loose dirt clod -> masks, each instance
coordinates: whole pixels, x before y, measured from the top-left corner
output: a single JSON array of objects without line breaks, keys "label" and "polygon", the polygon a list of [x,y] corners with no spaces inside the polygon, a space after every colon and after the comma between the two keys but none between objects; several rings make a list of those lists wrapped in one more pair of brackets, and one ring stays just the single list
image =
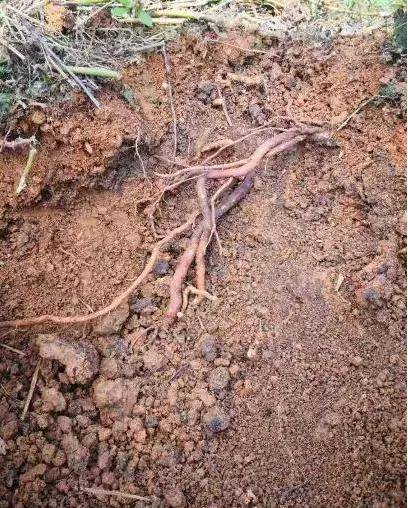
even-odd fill
[{"label": "loose dirt clod", "polygon": [[90,458],[88,449],[80,443],[78,439],[75,435],[71,434],[65,434],[62,438],[61,445],[65,453],[67,458],[68,466],[71,470],[77,473],[85,470],[87,466],[88,462]]},{"label": "loose dirt clod", "polygon": [[209,379],[209,386],[211,390],[215,391],[219,391],[224,389],[227,387],[230,380],[230,375],[228,370],[224,367],[220,366],[210,372]]},{"label": "loose dirt clod", "polygon": [[161,354],[154,348],[150,348],[143,356],[143,362],[145,367],[150,371],[154,372],[160,369],[165,365],[166,361],[165,357]]},{"label": "loose dirt clod", "polygon": [[42,391],[42,400],[43,404],[42,409],[45,412],[63,412],[66,408],[66,402],[64,397],[62,393],[55,388],[48,388]]},{"label": "loose dirt clod", "polygon": [[164,497],[169,506],[173,508],[181,508],[185,506],[186,504],[186,500],[184,495],[180,488],[175,487],[168,490],[164,493]]},{"label": "loose dirt clod", "polygon": [[131,380],[120,378],[113,380],[109,380],[102,378],[98,378],[93,384],[93,399],[97,408],[117,408],[124,412],[124,414],[130,414],[137,400],[140,387],[140,381],[138,378]]},{"label": "loose dirt clod", "polygon": [[36,343],[39,348],[39,353],[42,358],[59,361],[66,369],[66,373],[70,381],[74,383],[86,384],[94,378],[99,368],[99,359],[98,354],[94,347],[90,344],[78,343],[73,343],[60,338],[54,334],[42,334],[37,336]]},{"label": "loose dirt clod", "polygon": [[129,306],[127,302],[124,302],[115,309],[105,316],[101,318],[94,328],[95,333],[102,335],[112,335],[119,332],[127,319],[129,315]]}]

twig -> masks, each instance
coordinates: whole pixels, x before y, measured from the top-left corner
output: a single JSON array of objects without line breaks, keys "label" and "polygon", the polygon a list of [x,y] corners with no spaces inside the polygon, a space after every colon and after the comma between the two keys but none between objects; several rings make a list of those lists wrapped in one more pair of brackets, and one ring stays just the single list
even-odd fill
[{"label": "twig", "polygon": [[143,160],[140,155],[138,148],[138,144],[140,139],[140,129],[138,129],[137,138],[136,136],[135,145],[135,153],[140,163],[144,178],[146,178],[146,171],[145,166]]},{"label": "twig", "polygon": [[30,387],[24,406],[21,416],[21,417],[22,422],[25,418],[35,389],[38,378],[39,373],[42,361],[42,359],[40,359],[37,363],[37,365],[32,378],[31,381]]},{"label": "twig", "polygon": [[376,95],[363,101],[346,119],[338,126],[337,131],[339,131],[346,127],[353,117],[357,115],[360,111],[370,103],[378,98],[378,95]]},{"label": "twig", "polygon": [[216,85],[218,94],[220,99],[222,108],[226,119],[229,126],[232,127],[233,125],[226,107],[225,101],[222,95],[221,89],[219,85],[218,84]]},{"label": "twig", "polygon": [[[179,18],[173,17],[175,18],[167,17],[152,17],[153,24],[156,25],[180,25],[184,23],[186,19]],[[122,23],[141,25],[145,25],[137,18],[122,18],[124,19],[120,19],[116,20]]]},{"label": "twig", "polygon": [[61,73],[62,69],[62,74],[67,73],[72,79],[83,91],[93,103],[95,107],[100,108],[101,106],[100,102],[98,101],[86,85],[71,71],[67,67],[55,53],[48,46],[41,38],[41,37],[37,35],[37,38],[40,44],[44,51],[48,56],[50,61],[57,70]]},{"label": "twig", "polygon": [[173,161],[175,161],[177,153],[178,140],[177,125],[177,118],[173,100],[173,93],[170,79],[170,75],[171,69],[166,50],[165,44],[163,42],[162,48],[163,58],[164,60],[167,79],[166,87],[169,99],[170,107],[172,116],[173,130],[174,139],[173,154]]},{"label": "twig", "polygon": [[21,356],[25,356],[25,352],[24,352],[20,350],[3,343],[0,343],[0,346],[19,355]]},{"label": "twig", "polygon": [[92,265],[91,265],[85,261],[80,259],[72,253],[66,250],[61,247],[59,247],[58,250],[59,250],[79,263],[89,267],[92,268]]},{"label": "twig", "polygon": [[4,46],[10,51],[23,61],[27,60],[26,59],[26,57],[15,48],[6,41],[2,39],[0,39],[0,44]]},{"label": "twig", "polygon": [[67,64],[66,69],[74,74],[80,74],[84,75],[104,78],[119,79],[121,78],[121,74],[115,70],[103,68],[95,67],[91,67],[69,66]]},{"label": "twig", "polygon": [[32,168],[37,154],[37,150],[34,145],[30,147],[29,155],[27,161],[20,178],[18,185],[16,189],[16,194],[17,196],[25,189],[27,185],[26,181]]},{"label": "twig", "polygon": [[105,495],[126,498],[124,499],[129,499],[143,501],[150,501],[151,499],[147,497],[141,496],[135,494],[125,493],[119,491],[113,490],[108,490],[96,488],[82,488],[81,490],[84,492],[91,494],[98,495]]}]

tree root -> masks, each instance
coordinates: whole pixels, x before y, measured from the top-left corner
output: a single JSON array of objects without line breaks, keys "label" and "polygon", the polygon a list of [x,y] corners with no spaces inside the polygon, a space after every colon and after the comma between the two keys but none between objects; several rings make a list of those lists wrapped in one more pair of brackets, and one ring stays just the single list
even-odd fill
[{"label": "tree root", "polygon": [[[179,259],[177,264],[176,269],[170,284],[170,299],[166,313],[166,317],[172,319],[176,318],[182,304],[182,286],[197,251],[204,228],[204,219],[195,229],[191,237],[189,244]],[[248,175],[242,183],[241,183],[222,200],[220,204],[216,209],[215,214],[217,220],[227,213],[233,207],[248,193],[253,183],[252,175]],[[205,290],[197,288],[201,291]]]},{"label": "tree root", "polygon": [[205,298],[211,301],[216,301],[217,297],[204,290],[200,290],[188,284],[187,285],[183,292],[182,302],[182,307],[181,311],[176,316],[181,317],[187,308],[188,304],[188,298],[190,293],[197,295],[198,297]]},{"label": "tree root", "polygon": [[[107,306],[91,314],[70,316],[44,315],[23,319],[0,322],[0,328],[23,328],[47,323],[66,324],[85,323],[103,316],[114,310],[133,293],[136,288],[143,282],[152,270],[162,248],[176,238],[186,233],[193,227],[188,246],[179,258],[169,286],[170,300],[164,317],[172,322],[183,307],[183,287],[188,271],[194,260],[196,267],[196,287],[194,291],[199,302],[204,297],[212,297],[205,289],[205,254],[213,235],[217,237],[216,222],[247,195],[253,185],[253,175],[262,160],[290,148],[307,139],[324,142],[329,140],[329,134],[317,127],[298,125],[267,139],[247,158],[232,162],[212,165],[204,164],[185,167],[169,175],[159,174],[165,178],[171,178],[171,182],[165,188],[154,206],[158,204],[164,192],[175,189],[189,180],[196,180],[196,188],[200,211],[193,214],[185,223],[171,231],[162,239],[155,244],[150,257],[141,274]],[[226,179],[209,200],[206,182],[213,179]],[[221,199],[220,203],[216,206],[216,200],[232,186],[236,179],[243,179],[236,187]],[[200,212],[202,218],[197,226],[195,221]],[[244,136],[230,145],[240,142],[248,136]],[[219,149],[211,158],[228,146]]]}]

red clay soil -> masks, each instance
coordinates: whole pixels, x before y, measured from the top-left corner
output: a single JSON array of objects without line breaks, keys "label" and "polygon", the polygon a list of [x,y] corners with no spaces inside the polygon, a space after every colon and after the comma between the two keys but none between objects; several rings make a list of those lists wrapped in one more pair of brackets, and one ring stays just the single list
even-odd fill
[{"label": "red clay soil", "polygon": [[[75,327],[3,330],[0,342],[24,352],[24,356],[3,347],[0,363],[0,507],[83,507],[128,506],[183,507],[405,507],[405,129],[400,105],[388,102],[361,110],[342,131],[333,130],[334,147],[308,143],[275,158],[259,169],[252,192],[219,225],[222,253],[214,241],[207,258],[208,290],[219,298],[195,306],[192,298],[184,315],[171,328],[146,330],[159,322],[168,302],[168,283],[185,240],[174,242],[162,256],[149,280],[123,306],[101,321]],[[162,54],[153,54],[126,72],[127,102],[118,86],[101,94],[103,109],[97,112],[81,97],[52,111],[30,114],[13,133],[27,136],[35,132],[42,145],[26,191],[16,198],[14,191],[27,153],[3,152],[1,161],[0,320],[52,313],[67,315],[86,313],[106,305],[140,273],[155,241],[146,205],[163,183],[155,174],[170,169],[154,155],[172,158],[173,128]],[[223,137],[235,139],[262,123],[275,120],[283,127],[290,125],[280,115],[337,126],[365,99],[391,80],[399,81],[399,68],[385,64],[382,56],[383,36],[346,38],[315,45],[294,41],[259,41],[236,33],[224,45],[188,35],[167,49],[178,131],[178,158],[191,163],[207,143]],[[158,235],[178,225],[197,206],[193,185],[187,185],[168,197],[154,216]],[[226,152],[217,160],[225,162],[247,156],[270,134],[261,132]],[[20,420],[32,377],[41,358],[38,380],[26,418]],[[146,501],[84,491],[89,487],[148,497]],[[233,126],[229,127],[216,99],[219,82]],[[235,81],[227,73],[262,77],[260,86]]]}]

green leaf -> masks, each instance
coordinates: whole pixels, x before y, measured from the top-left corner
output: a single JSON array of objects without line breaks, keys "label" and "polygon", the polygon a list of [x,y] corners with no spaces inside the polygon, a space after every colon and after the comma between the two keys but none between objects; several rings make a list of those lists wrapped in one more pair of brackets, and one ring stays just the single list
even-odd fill
[{"label": "green leaf", "polygon": [[407,12],[402,8],[400,8],[394,12],[394,34],[393,32],[394,39],[394,43],[401,52],[401,53],[406,54],[407,52]]},{"label": "green leaf", "polygon": [[0,92],[0,121],[4,121],[6,118],[10,109],[12,101],[12,95],[8,93],[2,92]]},{"label": "green leaf", "polygon": [[134,1],[132,0],[119,0],[119,3],[121,3],[121,5],[129,10],[134,6]]},{"label": "green leaf", "polygon": [[151,27],[153,26],[153,21],[150,15],[146,11],[142,10],[141,9],[138,13],[138,16],[137,16],[140,22],[146,26]]},{"label": "green leaf", "polygon": [[123,7],[115,7],[111,9],[111,14],[113,17],[122,18],[126,17],[129,15],[129,11],[127,8]]},{"label": "green leaf", "polygon": [[130,105],[134,105],[135,103],[135,99],[133,91],[129,88],[125,88],[122,94],[124,98]]}]

